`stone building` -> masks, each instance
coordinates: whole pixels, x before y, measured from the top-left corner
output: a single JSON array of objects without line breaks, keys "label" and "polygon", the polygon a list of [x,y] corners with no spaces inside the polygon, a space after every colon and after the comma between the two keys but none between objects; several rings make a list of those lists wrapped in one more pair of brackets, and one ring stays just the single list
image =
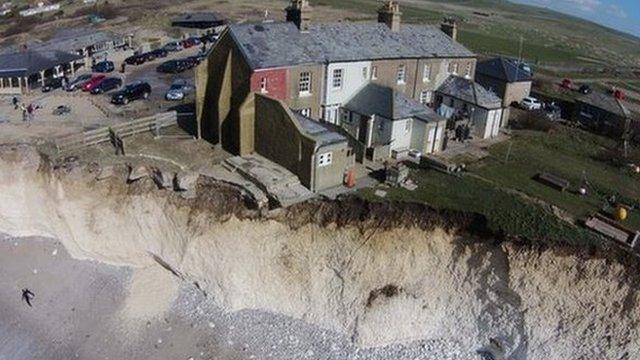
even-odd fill
[{"label": "stone building", "polygon": [[303,185],[313,191],[320,191],[335,187],[343,183],[346,173],[354,167],[355,157],[346,137],[334,131],[327,126],[291,110],[284,102],[261,94],[255,94],[255,125],[256,133],[261,134],[255,138],[255,152],[280,165],[297,175]]},{"label": "stone building", "polygon": [[438,112],[449,119],[455,120],[460,119],[466,122],[472,130],[474,138],[485,139],[496,137],[499,133],[499,130],[506,125],[504,115],[504,110],[501,99],[494,93],[486,89],[476,82],[470,79],[456,76],[451,76],[439,87],[436,98],[436,104]]},{"label": "stone building", "polygon": [[590,94],[582,96],[576,99],[576,103],[574,119],[583,126],[599,134],[615,138],[620,138],[631,130],[633,121],[631,113],[624,104],[623,100],[615,97],[614,94],[607,94],[594,91]]},{"label": "stone building", "polygon": [[434,93],[451,74],[473,78],[475,73],[476,56],[437,27],[401,24],[400,8],[395,0],[386,3],[379,9],[379,23],[347,23],[317,24],[312,22],[311,8],[306,0],[293,0],[287,10],[287,22],[230,25],[212,50],[208,59],[196,69],[196,109],[200,136],[214,143],[221,143],[226,150],[242,155],[254,152],[256,132],[249,118],[254,104],[247,100],[253,92],[280,100],[294,110],[312,119],[342,126],[340,109],[365,86],[370,83],[386,86],[425,105],[433,103]]},{"label": "stone building", "polygon": [[484,87],[496,93],[502,100],[504,107],[508,107],[515,103],[519,103],[523,99],[530,95],[532,84],[532,76],[530,72],[524,69],[515,61],[500,57],[478,62],[477,67],[475,80]]}]

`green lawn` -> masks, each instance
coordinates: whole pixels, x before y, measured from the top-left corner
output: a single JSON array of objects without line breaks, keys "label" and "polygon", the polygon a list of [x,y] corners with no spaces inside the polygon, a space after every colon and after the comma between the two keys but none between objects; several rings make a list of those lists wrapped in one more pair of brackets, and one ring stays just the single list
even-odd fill
[{"label": "green lawn", "polygon": [[[403,189],[388,189],[388,195],[384,200],[376,197],[371,189],[362,191],[361,196],[374,201],[401,201],[425,203],[437,209],[447,209],[480,213],[488,219],[489,225],[493,230],[536,241],[590,245],[597,244],[596,237],[587,230],[560,219],[547,204],[554,205],[563,210],[574,220],[579,220],[603,207],[606,197],[613,194],[627,203],[640,201],[640,179],[596,159],[604,147],[614,146],[616,142],[580,130],[562,127],[549,134],[531,131],[515,131],[512,140],[489,147],[490,156],[469,166],[469,174],[462,176],[453,176],[430,170],[413,170],[412,177],[420,187],[414,193]],[[567,192],[561,192],[534,180],[534,176],[543,170],[570,180],[572,187]],[[640,215],[637,211],[631,213],[625,225],[640,230]],[[589,182],[589,195],[582,197],[574,191],[582,184],[583,178]]]},{"label": "green lawn", "polygon": [[[464,45],[475,52],[489,54],[497,54],[515,57],[519,56],[520,42],[519,37],[510,37],[494,35],[478,31],[462,30],[459,34],[459,41]],[[558,43],[554,46],[545,46],[537,43],[525,42],[523,48],[522,54],[524,58],[534,63],[570,63],[583,62],[578,58],[584,54],[562,47]]]},{"label": "green lawn", "polygon": [[384,200],[375,196],[373,189],[365,189],[359,194],[372,201],[401,201],[425,203],[437,209],[446,209],[479,213],[487,218],[489,227],[496,232],[543,242],[563,242],[579,245],[592,245],[597,243],[594,237],[584,230],[561,221],[547,209],[528,201],[517,195],[502,191],[489,183],[485,181],[469,176],[456,177],[431,170],[417,170],[412,172],[412,176],[420,188],[413,192],[400,188],[387,189],[388,194]]},{"label": "green lawn", "polygon": [[[629,173],[596,159],[604,149],[617,145],[613,140],[597,136],[584,131],[563,127],[549,134],[532,131],[516,131],[511,141],[493,146],[489,150],[491,155],[482,161],[471,166],[472,171],[498,185],[518,190],[566,210],[576,218],[581,218],[601,208],[605,202],[606,198],[613,194],[627,203],[640,201],[640,180]],[[569,192],[561,192],[532,180],[535,175],[544,171],[552,173],[571,181],[572,187]],[[574,191],[582,184],[584,179],[588,184],[588,195],[584,197],[576,195]],[[509,150],[509,159],[505,162]]]}]

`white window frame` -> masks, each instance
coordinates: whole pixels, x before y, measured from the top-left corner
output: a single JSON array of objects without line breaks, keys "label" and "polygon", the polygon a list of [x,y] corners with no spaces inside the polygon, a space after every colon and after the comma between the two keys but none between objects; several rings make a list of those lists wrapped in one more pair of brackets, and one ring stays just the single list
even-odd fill
[{"label": "white window frame", "polygon": [[301,109],[300,112],[303,116],[308,117],[312,116],[311,115],[311,108],[304,108],[306,109]]},{"label": "white window frame", "polygon": [[363,67],[362,70],[362,77],[364,80],[368,79],[369,74],[369,70],[368,67]]},{"label": "white window frame", "polygon": [[428,90],[422,90],[420,94],[420,99],[419,99],[421,104],[426,105],[432,102],[433,92]]},{"label": "white window frame", "polygon": [[299,82],[299,95],[305,96],[311,94],[312,76],[311,72],[306,71],[300,73]]},{"label": "white window frame", "polygon": [[397,84],[405,84],[406,82],[406,65],[402,64],[398,66],[397,73]]},{"label": "white window frame", "polygon": [[332,164],[332,152],[326,152],[328,153],[319,154],[318,159],[318,167],[323,167],[328,166]]},{"label": "white window frame", "polygon": [[471,73],[472,65],[471,63],[467,63],[465,69],[465,77],[470,78],[471,78]]},{"label": "white window frame", "polygon": [[268,93],[268,81],[267,77],[262,77],[260,81],[260,87],[261,93]]},{"label": "white window frame", "polygon": [[454,62],[450,62],[448,66],[448,73],[450,74],[457,75],[459,70],[459,64]]},{"label": "white window frame", "polygon": [[431,64],[425,64],[423,68],[423,82],[429,82],[431,79]]},{"label": "white window frame", "polygon": [[344,69],[340,68],[341,69],[334,69],[332,75],[332,89],[336,90],[338,89],[342,89],[343,85],[344,75]]},{"label": "white window frame", "polygon": [[373,80],[377,80],[378,76],[378,67],[376,66],[372,66],[371,71],[371,79]]}]

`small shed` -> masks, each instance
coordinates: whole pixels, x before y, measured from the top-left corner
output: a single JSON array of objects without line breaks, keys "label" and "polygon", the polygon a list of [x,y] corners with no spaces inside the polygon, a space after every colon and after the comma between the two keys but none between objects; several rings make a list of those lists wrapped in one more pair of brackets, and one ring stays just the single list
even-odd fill
[{"label": "small shed", "polygon": [[619,138],[625,134],[629,129],[631,125],[631,113],[625,105],[623,100],[615,97],[613,94],[607,94],[593,91],[593,93],[582,96],[576,99],[575,115],[574,116],[575,120],[588,129],[599,134],[615,138]]},{"label": "small shed", "polygon": [[172,22],[172,26],[192,30],[194,30],[199,33],[210,33],[215,29],[226,24],[227,20],[219,14],[214,12],[198,12],[194,13],[187,13],[173,19]]}]

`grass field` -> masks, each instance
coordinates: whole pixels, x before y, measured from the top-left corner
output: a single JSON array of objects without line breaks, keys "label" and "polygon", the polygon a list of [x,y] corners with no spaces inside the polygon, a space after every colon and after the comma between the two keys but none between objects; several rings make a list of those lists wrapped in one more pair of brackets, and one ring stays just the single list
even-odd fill
[{"label": "grass field", "polygon": [[[604,149],[614,147],[614,141],[576,129],[561,127],[550,133],[527,131],[514,131],[511,140],[489,147],[489,156],[468,166],[469,174],[459,177],[428,170],[415,170],[411,175],[420,187],[415,192],[399,189],[390,189],[386,199],[400,201],[421,202],[440,209],[446,208],[456,210],[477,212],[486,216],[491,227],[511,235],[524,237],[534,240],[567,242],[573,244],[594,244],[595,238],[591,233],[571,223],[579,223],[586,216],[606,208],[606,199],[613,194],[618,200],[631,205],[640,203],[640,177],[600,161],[598,157]],[[568,179],[572,185],[568,191],[562,192],[540,183],[533,178],[543,170]],[[625,225],[640,231],[640,214],[633,210]],[[570,221],[562,221],[549,205],[558,207]],[[588,192],[587,196],[579,196],[576,191],[585,182]],[[369,199],[381,200],[373,195],[373,190],[365,190],[362,195]]]}]

